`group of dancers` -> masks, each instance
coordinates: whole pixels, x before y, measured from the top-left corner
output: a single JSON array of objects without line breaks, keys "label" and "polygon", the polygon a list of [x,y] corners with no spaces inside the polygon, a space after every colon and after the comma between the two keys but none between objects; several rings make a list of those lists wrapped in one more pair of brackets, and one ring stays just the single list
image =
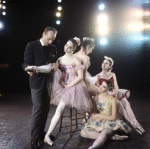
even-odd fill
[{"label": "group of dancers", "polygon": [[[57,106],[55,113],[52,119],[48,130],[44,137],[44,142],[51,146],[55,144],[50,137],[60,119],[63,112],[66,106],[77,109],[78,110],[82,110],[90,115],[87,121],[85,121],[84,126],[80,133],[82,137],[86,138],[95,139],[94,144],[88,148],[90,149],[99,148],[103,146],[104,142],[109,138],[116,140],[123,140],[128,139],[127,135],[122,135],[117,134],[117,131],[122,131],[127,134],[131,132],[131,128],[124,120],[124,119],[128,121],[131,125],[139,134],[143,134],[145,131],[139,123],[136,118],[127,99],[129,96],[129,90],[120,90],[118,86],[116,75],[112,71],[113,66],[114,62],[112,58],[105,56],[101,66],[102,70],[100,73],[93,77],[89,74],[88,69],[90,65],[90,58],[88,55],[93,51],[95,46],[94,39],[88,37],[84,37],[82,43],[79,38],[76,37],[68,40],[64,47],[65,54],[56,61],[56,63],[49,63],[42,65],[35,65],[30,63],[28,66],[26,64],[25,70],[29,73],[34,72],[35,75],[47,74],[47,86],[49,93],[51,97],[50,104],[58,105]],[[77,53],[73,53],[80,44],[81,42],[81,48]],[[56,33],[53,29],[48,31],[51,32]],[[44,32],[42,36],[46,36]]]}]

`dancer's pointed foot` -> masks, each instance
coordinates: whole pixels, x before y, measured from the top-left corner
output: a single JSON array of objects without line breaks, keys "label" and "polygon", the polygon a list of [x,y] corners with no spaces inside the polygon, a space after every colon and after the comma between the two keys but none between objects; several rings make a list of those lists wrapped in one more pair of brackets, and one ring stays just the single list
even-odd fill
[{"label": "dancer's pointed foot", "polygon": [[47,135],[45,135],[44,142],[51,146],[55,145],[54,144],[53,141],[51,141],[50,137]]},{"label": "dancer's pointed foot", "polygon": [[145,131],[141,125],[139,124],[137,120],[134,120],[132,123],[132,125],[138,133],[142,135]]},{"label": "dancer's pointed foot", "polygon": [[116,134],[110,139],[115,140],[127,140],[128,138],[128,136],[123,135],[125,136],[121,136],[117,134]]}]

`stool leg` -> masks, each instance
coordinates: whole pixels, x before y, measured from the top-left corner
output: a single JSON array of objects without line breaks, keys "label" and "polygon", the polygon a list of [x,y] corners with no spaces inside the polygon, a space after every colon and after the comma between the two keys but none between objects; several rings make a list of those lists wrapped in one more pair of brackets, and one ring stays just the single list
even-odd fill
[{"label": "stool leg", "polygon": [[60,123],[59,132],[61,132],[62,122],[63,118],[63,115],[64,111],[61,116]]},{"label": "stool leg", "polygon": [[78,124],[77,115],[77,111],[75,107],[75,113],[76,125],[76,129],[78,129]]},{"label": "stool leg", "polygon": [[69,135],[71,138],[72,126],[72,108],[70,108],[70,128]]}]

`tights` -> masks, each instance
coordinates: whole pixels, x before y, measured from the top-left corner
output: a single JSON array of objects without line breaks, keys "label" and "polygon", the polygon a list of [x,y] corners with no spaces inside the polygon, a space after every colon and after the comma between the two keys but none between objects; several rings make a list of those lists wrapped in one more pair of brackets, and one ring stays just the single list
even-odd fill
[{"label": "tights", "polygon": [[136,118],[131,108],[130,103],[126,100],[128,99],[124,98],[121,100],[121,102],[126,110],[129,116],[132,121],[135,120],[136,120]]},{"label": "tights", "polygon": [[126,100],[128,99],[124,98],[120,101],[117,100],[117,103],[118,109],[120,113],[126,120],[130,122],[130,123],[135,129],[139,134],[143,134],[145,131],[138,121],[137,120],[131,108],[130,103]]},{"label": "tights", "polygon": [[132,123],[132,119],[131,118],[125,109],[122,103],[122,101],[121,103],[118,99],[117,102],[117,106],[120,113],[123,117],[131,123]]},{"label": "tights", "polygon": [[109,129],[105,129],[101,132],[99,133],[95,131],[91,130],[88,128],[84,128],[81,132],[81,136],[85,138],[96,139],[93,144],[89,149],[98,148],[102,147],[104,143],[106,140],[114,135],[115,131],[113,131]]},{"label": "tights", "polygon": [[55,128],[60,118],[62,113],[63,113],[64,109],[65,109],[66,103],[62,101],[60,101],[59,105],[57,107],[55,114],[52,119],[51,122],[50,126],[49,127],[48,131],[46,135],[50,136],[50,135]]}]

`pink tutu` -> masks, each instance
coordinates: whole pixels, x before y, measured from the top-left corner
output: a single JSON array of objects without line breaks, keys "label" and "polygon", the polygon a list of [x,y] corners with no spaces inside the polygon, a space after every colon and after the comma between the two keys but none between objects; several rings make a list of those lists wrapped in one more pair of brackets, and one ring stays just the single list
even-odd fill
[{"label": "pink tutu", "polygon": [[79,110],[90,111],[92,107],[92,102],[85,83],[86,82],[82,81],[75,85],[69,88],[64,88],[64,87],[61,83],[62,80],[66,85],[70,84],[73,80],[77,78],[77,70],[86,68],[84,66],[84,65],[77,66],[71,65],[66,66],[62,65],[61,64],[60,69],[57,69],[54,73],[51,94],[51,104],[58,105],[60,101],[64,101],[66,104],[68,106],[72,108],[74,107]]}]

